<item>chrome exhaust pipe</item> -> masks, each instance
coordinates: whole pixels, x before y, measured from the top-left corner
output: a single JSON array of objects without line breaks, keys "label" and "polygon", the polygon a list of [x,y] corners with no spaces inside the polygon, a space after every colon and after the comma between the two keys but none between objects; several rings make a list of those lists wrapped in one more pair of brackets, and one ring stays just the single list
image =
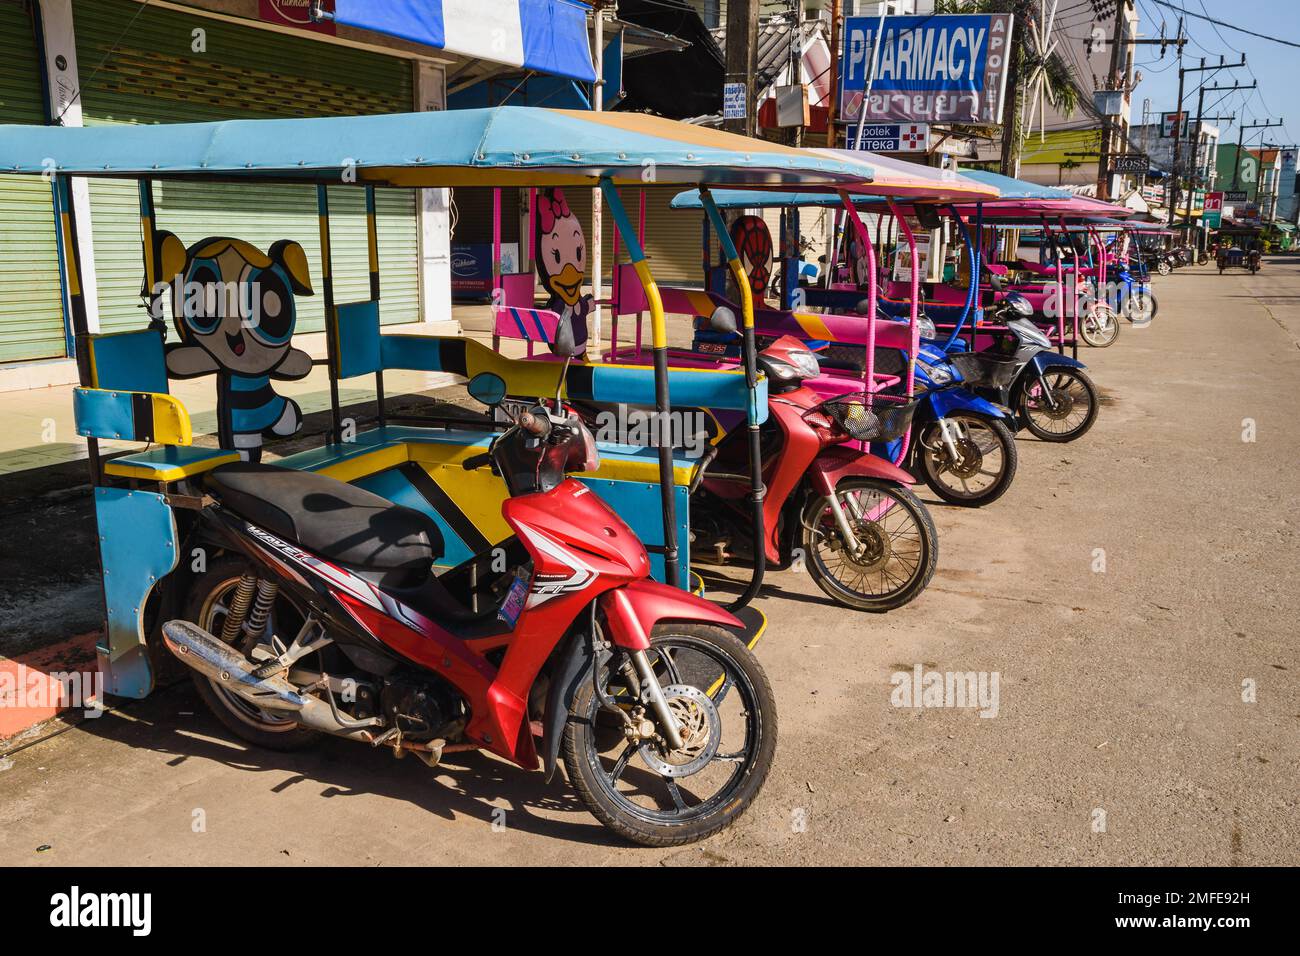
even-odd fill
[{"label": "chrome exhaust pipe", "polygon": [[278,675],[259,679],[252,672],[257,666],[233,648],[191,622],[174,620],[162,625],[164,642],[169,651],[183,663],[219,686],[263,710],[292,713],[296,721],[306,727],[335,735],[370,741],[374,736],[365,728],[379,723],[378,719],[350,722],[338,718],[328,704],[319,698],[301,693],[293,684]]},{"label": "chrome exhaust pipe", "polygon": [[163,624],[163,638],[168,650],[182,662],[223,688],[265,710],[302,712],[306,699],[287,681],[280,677],[258,678],[251,673],[255,665],[233,648],[191,622],[176,620]]}]

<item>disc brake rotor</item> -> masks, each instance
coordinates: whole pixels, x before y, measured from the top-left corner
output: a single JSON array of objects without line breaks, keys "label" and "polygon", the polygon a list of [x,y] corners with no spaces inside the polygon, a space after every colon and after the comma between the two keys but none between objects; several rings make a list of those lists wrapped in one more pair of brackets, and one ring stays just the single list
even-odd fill
[{"label": "disc brake rotor", "polygon": [[691,685],[672,684],[662,687],[664,696],[678,726],[683,743],[680,749],[665,752],[658,743],[648,742],[640,747],[639,754],[648,766],[661,776],[674,778],[690,776],[705,767],[716,755],[721,739],[721,721],[715,705],[705,692]]}]

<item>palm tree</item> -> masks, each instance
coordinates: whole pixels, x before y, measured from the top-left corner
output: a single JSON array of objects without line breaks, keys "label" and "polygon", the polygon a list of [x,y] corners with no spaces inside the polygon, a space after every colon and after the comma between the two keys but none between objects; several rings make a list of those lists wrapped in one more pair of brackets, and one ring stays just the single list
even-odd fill
[{"label": "palm tree", "polygon": [[1041,116],[1047,102],[1068,119],[1079,105],[1078,90],[1070,70],[1060,55],[1054,52],[1048,24],[1056,6],[1055,0],[936,0],[935,13],[967,14],[976,13],[1013,13],[1017,19],[1011,55],[1014,73],[1009,79],[1007,112],[1011,115],[1004,114],[1004,145],[1001,172],[1013,176],[1018,172],[1020,152],[1033,124],[1033,115],[1027,115],[1021,93],[1032,88],[1038,89],[1037,106]]}]

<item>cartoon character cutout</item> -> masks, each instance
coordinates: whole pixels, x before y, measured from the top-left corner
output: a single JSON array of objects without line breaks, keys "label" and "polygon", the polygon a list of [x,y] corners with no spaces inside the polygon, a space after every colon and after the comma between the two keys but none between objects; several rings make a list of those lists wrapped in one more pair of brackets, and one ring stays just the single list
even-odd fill
[{"label": "cartoon character cutout", "polygon": [[866,245],[854,231],[849,236],[847,242],[847,255],[850,281],[860,289],[865,290],[869,284],[870,272],[873,267],[872,258],[868,255]]},{"label": "cartoon character cutout", "polygon": [[286,239],[274,243],[265,254],[246,241],[225,237],[206,238],[186,249],[175,235],[159,233],[158,261],[162,264],[162,278],[170,284],[173,318],[180,341],[167,346],[166,365],[171,378],[191,378],[215,373],[218,383],[218,434],[221,447],[237,450],[244,461],[260,462],[264,437],[294,435],[302,426],[302,411],[296,402],[275,392],[271,380],[294,380],[304,378],[312,368],[311,356],[291,345],[296,323],[295,295],[313,295],[306,256],[300,244]]},{"label": "cartoon character cutout", "polygon": [[751,290],[756,301],[762,303],[770,283],[773,261],[773,241],[768,225],[761,217],[753,215],[741,215],[730,226],[730,235],[750,284]]},{"label": "cartoon character cutout", "polygon": [[594,310],[594,296],[582,292],[587,266],[587,254],[585,238],[580,221],[570,209],[562,189],[542,189],[538,194],[536,224],[537,273],[543,287],[550,294],[545,307],[559,316],[561,323],[568,323],[576,346],[575,358],[584,358],[588,336],[588,318]]}]

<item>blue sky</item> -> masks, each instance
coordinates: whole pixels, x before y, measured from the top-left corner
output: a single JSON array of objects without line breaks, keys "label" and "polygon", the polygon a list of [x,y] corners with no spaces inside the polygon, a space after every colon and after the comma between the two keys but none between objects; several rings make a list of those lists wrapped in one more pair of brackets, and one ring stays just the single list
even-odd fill
[{"label": "blue sky", "polygon": [[[1189,16],[1183,19],[1189,41],[1184,48],[1183,66],[1198,66],[1203,55],[1208,65],[1216,63],[1221,53],[1229,63],[1237,62],[1244,51],[1248,68],[1185,76],[1184,108],[1193,114],[1198,106],[1195,90],[1203,77],[1208,77],[1207,86],[1258,82],[1258,90],[1206,95],[1206,115],[1236,114],[1238,121],[1259,122],[1284,118],[1287,126],[1265,130],[1246,130],[1247,145],[1264,141],[1288,145],[1300,142],[1300,105],[1293,93],[1300,80],[1300,49],[1241,33]],[[1300,0],[1169,0],[1170,4],[1267,35],[1300,43]],[[1153,114],[1176,110],[1178,79],[1177,61],[1172,46],[1161,60],[1158,47],[1139,47],[1134,60],[1144,77],[1133,93],[1133,123],[1140,123],[1143,100],[1149,97]],[[1142,37],[1159,37],[1162,17],[1169,37],[1176,35],[1179,12],[1150,0],[1137,0]],[[1237,125],[1219,122],[1223,142],[1237,142]],[[1222,101],[1211,110],[1211,104],[1222,96]]]}]

